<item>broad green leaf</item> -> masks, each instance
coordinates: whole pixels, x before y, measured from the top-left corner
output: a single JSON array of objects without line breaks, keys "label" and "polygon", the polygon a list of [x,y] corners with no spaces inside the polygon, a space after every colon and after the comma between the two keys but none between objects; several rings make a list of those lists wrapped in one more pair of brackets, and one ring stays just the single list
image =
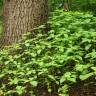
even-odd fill
[{"label": "broad green leaf", "polygon": [[23,93],[25,88],[21,86],[17,86],[16,88],[16,92],[20,95]]},{"label": "broad green leaf", "polygon": [[80,75],[80,79],[83,80],[85,80],[94,75],[94,73],[90,73],[86,74]]},{"label": "broad green leaf", "polygon": [[36,87],[38,83],[38,82],[33,80],[31,81],[30,79],[30,84],[34,87]]}]

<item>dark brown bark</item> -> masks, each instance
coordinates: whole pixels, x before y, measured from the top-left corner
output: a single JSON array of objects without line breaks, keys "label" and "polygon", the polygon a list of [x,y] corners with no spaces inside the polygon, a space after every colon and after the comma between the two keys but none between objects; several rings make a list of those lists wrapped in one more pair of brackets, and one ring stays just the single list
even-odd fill
[{"label": "dark brown bark", "polygon": [[48,6],[47,4],[48,0],[4,0],[4,31],[1,39],[0,42],[1,45],[9,45],[18,41],[22,36],[22,34],[23,34],[31,30],[35,27],[46,22],[47,20],[48,10]]}]

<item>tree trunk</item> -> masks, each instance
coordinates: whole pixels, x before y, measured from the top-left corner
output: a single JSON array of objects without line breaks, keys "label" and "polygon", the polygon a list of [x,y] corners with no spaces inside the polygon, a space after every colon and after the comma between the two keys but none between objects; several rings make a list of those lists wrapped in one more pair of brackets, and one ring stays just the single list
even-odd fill
[{"label": "tree trunk", "polygon": [[4,30],[1,40],[0,39],[1,46],[4,45],[9,45],[13,43],[15,43],[23,36],[21,35],[31,30],[37,26],[46,22],[47,21],[48,13],[48,5],[47,1],[49,0],[4,0],[4,14],[3,12],[4,16]]}]

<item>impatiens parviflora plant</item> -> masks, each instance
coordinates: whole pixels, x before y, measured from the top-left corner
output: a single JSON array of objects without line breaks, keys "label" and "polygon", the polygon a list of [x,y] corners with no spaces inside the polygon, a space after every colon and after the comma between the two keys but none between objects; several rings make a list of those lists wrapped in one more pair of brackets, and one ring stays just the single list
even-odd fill
[{"label": "impatiens parviflora plant", "polygon": [[[63,10],[56,10],[56,11],[50,14],[50,17],[48,22],[49,28],[49,30],[47,34],[43,32],[45,30],[42,30],[42,26],[36,29],[36,36],[31,36],[32,34],[30,33],[26,34],[20,42],[20,43],[14,46],[12,46],[8,49],[4,49],[0,51],[0,96],[12,96],[15,94],[16,96],[20,96],[26,94],[30,94],[30,96],[44,96],[39,92],[41,91],[47,89],[46,90],[49,94],[56,93],[60,96],[68,96],[68,90],[72,84],[78,83],[78,80],[84,81],[91,77],[96,77],[96,17],[93,17],[93,15],[87,13],[71,12],[63,12]],[[31,37],[33,38],[28,38]]]}]

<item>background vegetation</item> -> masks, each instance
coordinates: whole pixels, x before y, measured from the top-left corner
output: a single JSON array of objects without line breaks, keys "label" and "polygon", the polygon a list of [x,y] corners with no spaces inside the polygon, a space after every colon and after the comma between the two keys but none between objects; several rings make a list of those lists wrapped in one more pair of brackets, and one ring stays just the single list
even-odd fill
[{"label": "background vegetation", "polygon": [[57,8],[62,8],[64,3],[67,2],[69,5],[70,10],[73,11],[79,11],[77,10],[82,11],[90,11],[94,13],[96,12],[96,0],[49,0],[49,4],[51,9],[53,10]]}]

